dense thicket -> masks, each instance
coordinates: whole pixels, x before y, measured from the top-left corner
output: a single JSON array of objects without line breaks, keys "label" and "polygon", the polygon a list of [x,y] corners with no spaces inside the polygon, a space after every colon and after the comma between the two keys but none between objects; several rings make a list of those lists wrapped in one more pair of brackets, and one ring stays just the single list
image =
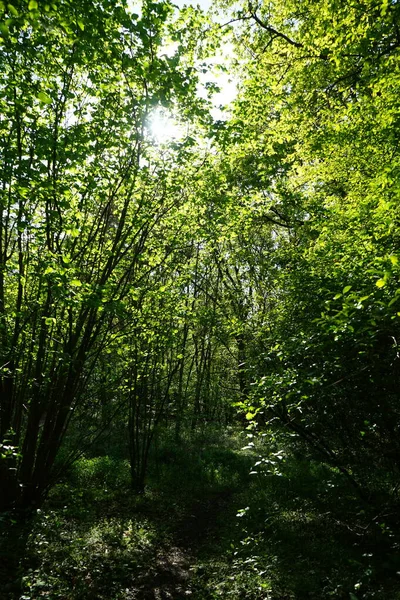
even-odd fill
[{"label": "dense thicket", "polygon": [[[398,119],[399,40],[397,3],[352,2],[288,3],[284,6],[271,4],[240,14],[251,26],[240,35],[241,44],[247,44],[246,73],[233,121],[228,125],[228,136],[234,135],[237,141],[230,146],[231,170],[238,201],[248,205],[248,218],[260,227],[266,227],[275,241],[273,253],[258,262],[258,270],[268,261],[269,282],[264,276],[260,288],[268,289],[269,307],[263,308],[264,330],[261,338],[264,349],[256,368],[259,378],[255,395],[259,422],[278,421],[296,436],[306,441],[320,459],[340,469],[358,488],[361,495],[377,494],[377,507],[381,496],[396,490],[399,464],[397,391],[399,382],[398,339],[398,181],[399,142],[395,124]],[[251,261],[255,261],[254,235],[247,236],[243,244]]]}]

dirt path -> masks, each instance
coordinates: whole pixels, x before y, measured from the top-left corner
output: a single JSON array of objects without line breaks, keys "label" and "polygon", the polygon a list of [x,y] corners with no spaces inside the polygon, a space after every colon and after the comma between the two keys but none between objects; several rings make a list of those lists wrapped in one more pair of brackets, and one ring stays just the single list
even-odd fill
[{"label": "dirt path", "polygon": [[232,494],[231,492],[217,492],[205,500],[196,502],[177,525],[176,529],[173,533],[173,544],[159,548],[153,565],[138,584],[136,588],[130,590],[126,598],[130,600],[180,600],[187,599],[192,597],[191,581],[193,569],[197,562],[197,555],[202,548],[213,543],[213,537],[218,533],[218,519],[227,507]]}]

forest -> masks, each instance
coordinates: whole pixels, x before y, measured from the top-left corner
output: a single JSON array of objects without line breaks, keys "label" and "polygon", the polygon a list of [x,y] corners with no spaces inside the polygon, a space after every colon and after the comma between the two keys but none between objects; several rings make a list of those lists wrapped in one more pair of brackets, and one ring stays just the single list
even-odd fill
[{"label": "forest", "polygon": [[157,0],[3,0],[0,9],[0,600],[330,600],[400,600],[400,1],[391,0],[215,0],[208,6]]}]

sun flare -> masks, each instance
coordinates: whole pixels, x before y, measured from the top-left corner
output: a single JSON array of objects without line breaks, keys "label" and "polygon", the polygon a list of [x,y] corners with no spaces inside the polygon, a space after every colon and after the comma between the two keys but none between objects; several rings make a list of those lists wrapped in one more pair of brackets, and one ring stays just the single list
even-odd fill
[{"label": "sun flare", "polygon": [[150,132],[152,136],[157,143],[165,143],[181,139],[184,135],[184,131],[183,126],[176,121],[173,117],[166,114],[162,110],[157,110],[151,118],[150,121]]}]

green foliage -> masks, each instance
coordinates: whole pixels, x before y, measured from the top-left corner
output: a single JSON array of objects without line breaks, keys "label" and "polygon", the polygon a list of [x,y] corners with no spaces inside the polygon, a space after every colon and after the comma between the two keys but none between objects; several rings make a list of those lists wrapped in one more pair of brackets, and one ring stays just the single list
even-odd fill
[{"label": "green foliage", "polygon": [[[39,514],[28,545],[28,552],[34,555],[37,567],[28,569],[22,580],[22,590],[25,598],[34,598],[50,592],[53,598],[92,598],[122,598],[125,587],[134,585],[135,580],[148,561],[154,543],[155,533],[154,528],[143,518],[132,518],[127,514],[110,517],[100,516],[96,519],[82,507],[78,514],[67,506],[56,511],[49,511]],[[74,498],[70,497],[63,500],[69,502]]]},{"label": "green foliage", "polygon": [[239,489],[248,476],[249,458],[240,454],[240,440],[233,436],[223,436],[216,447],[217,433],[208,431],[177,448],[168,437],[159,441],[159,464],[150,473],[149,488],[144,496],[133,496],[129,490],[129,469],[126,462],[105,456],[88,459],[83,457],[74,465],[65,481],[54,487],[43,509],[37,511],[28,541],[22,567],[22,596],[33,599],[50,592],[53,598],[126,598],[126,594],[146,593],[154,587],[155,567],[166,552],[175,552],[174,543],[191,543],[197,536],[199,540],[217,526],[222,508],[234,490]]},{"label": "green foliage", "polygon": [[271,598],[279,600],[286,598],[348,598],[352,593],[361,598],[385,598],[389,594],[398,598],[397,578],[390,565],[393,559],[386,555],[388,547],[378,523],[365,527],[363,520],[365,515],[351,512],[357,507],[357,500],[349,486],[335,470],[292,455],[282,468],[280,476],[274,475],[256,477],[234,500],[236,505],[244,507],[237,511],[236,528],[232,518],[226,521],[219,538],[225,540],[215,553],[208,549],[196,569],[194,584],[199,598]]},{"label": "green foliage", "polygon": [[[141,16],[132,15],[125,4],[84,2],[78,8],[65,1],[47,7],[34,3],[6,7],[11,16],[0,52],[0,60],[7,83],[1,89],[0,102],[3,115],[0,134],[4,159],[1,165],[2,188],[0,200],[0,312],[2,409],[0,415],[0,439],[13,430],[12,445],[20,449],[12,469],[4,471],[5,484],[0,504],[4,509],[39,504],[61,465],[56,457],[72,416],[77,418],[93,409],[99,362],[119,345],[118,354],[131,343],[128,335],[121,345],[121,333],[127,323],[131,334],[137,310],[141,311],[133,293],[155,295],[159,282],[156,273],[165,264],[166,273],[171,272],[170,257],[176,257],[174,269],[179,265],[178,248],[188,234],[182,222],[182,214],[190,214],[190,203],[184,194],[182,169],[189,163],[184,144],[168,156],[153,141],[148,125],[156,106],[173,107],[180,97],[183,113],[191,105],[194,120],[203,103],[195,97],[197,76],[193,68],[195,44],[183,58],[183,45],[171,58],[160,52],[172,31],[173,7],[168,3],[144,2]],[[176,34],[183,43],[191,38],[183,16]],[[115,375],[121,374],[126,352],[122,352],[121,361],[115,361]]]},{"label": "green foliage", "polygon": [[396,27],[397,4],[382,11],[379,3],[352,3],[347,11],[341,3],[327,1],[320,5],[306,1],[245,7],[238,16],[244,23],[238,34],[240,59],[236,69],[243,82],[233,118],[220,138],[227,156],[222,167],[236,205],[243,207],[238,226],[250,228],[240,239],[240,285],[235,284],[235,293],[242,296],[241,306],[247,306],[240,319],[247,329],[246,369],[255,384],[244,405],[248,420],[276,423],[312,447],[315,455],[339,468],[361,488],[380,475],[371,468],[372,463],[389,472],[396,481],[397,424],[399,420],[395,390],[398,384],[397,351],[398,325],[397,296],[398,148],[396,136],[388,135],[388,128],[399,113]]},{"label": "green foliage", "polygon": [[[187,538],[187,516],[193,508],[208,533],[216,526],[221,534],[198,559],[193,590],[199,598],[395,598],[399,540],[399,297],[399,6],[397,2],[324,0],[236,4],[221,1],[231,26],[219,26],[190,6],[179,11],[169,2],[144,1],[136,15],[124,1],[42,2],[0,3],[0,63],[5,80],[0,89],[1,188],[0,193],[0,465],[3,523],[19,525],[12,510],[38,506],[63,472],[69,475],[51,491],[48,511],[39,515],[29,545],[32,573],[23,580],[25,597],[121,597],[157,554],[156,537],[168,544],[182,518],[181,540]],[[209,107],[218,84],[203,81],[210,57],[224,38],[232,40],[232,64],[220,68],[235,72],[239,93],[223,120],[212,123]],[[149,121],[160,109],[177,120],[187,134],[171,143],[157,141]],[[242,450],[220,432],[235,421],[234,408],[246,434]],[[127,492],[129,478],[133,490],[143,495],[135,499]],[[159,518],[145,516],[148,508],[159,511]],[[218,517],[226,507],[226,528]]]},{"label": "green foliage", "polygon": [[184,438],[178,446],[173,438],[168,436],[161,438],[156,446],[152,474],[155,479],[155,485],[161,494],[167,496],[173,494],[179,480],[185,482],[179,494],[188,500],[201,497],[208,493],[223,493],[239,487],[242,481],[246,479],[252,463],[252,458],[243,454],[241,450],[241,437],[237,438],[231,432],[227,435],[219,429],[208,428],[204,432]]},{"label": "green foliage", "polygon": [[81,489],[85,487],[97,489],[103,489],[107,492],[108,488],[116,490],[127,486],[129,479],[129,465],[125,462],[105,456],[101,456],[93,458],[82,458],[75,462],[72,466],[69,473],[69,481],[76,487]]}]

